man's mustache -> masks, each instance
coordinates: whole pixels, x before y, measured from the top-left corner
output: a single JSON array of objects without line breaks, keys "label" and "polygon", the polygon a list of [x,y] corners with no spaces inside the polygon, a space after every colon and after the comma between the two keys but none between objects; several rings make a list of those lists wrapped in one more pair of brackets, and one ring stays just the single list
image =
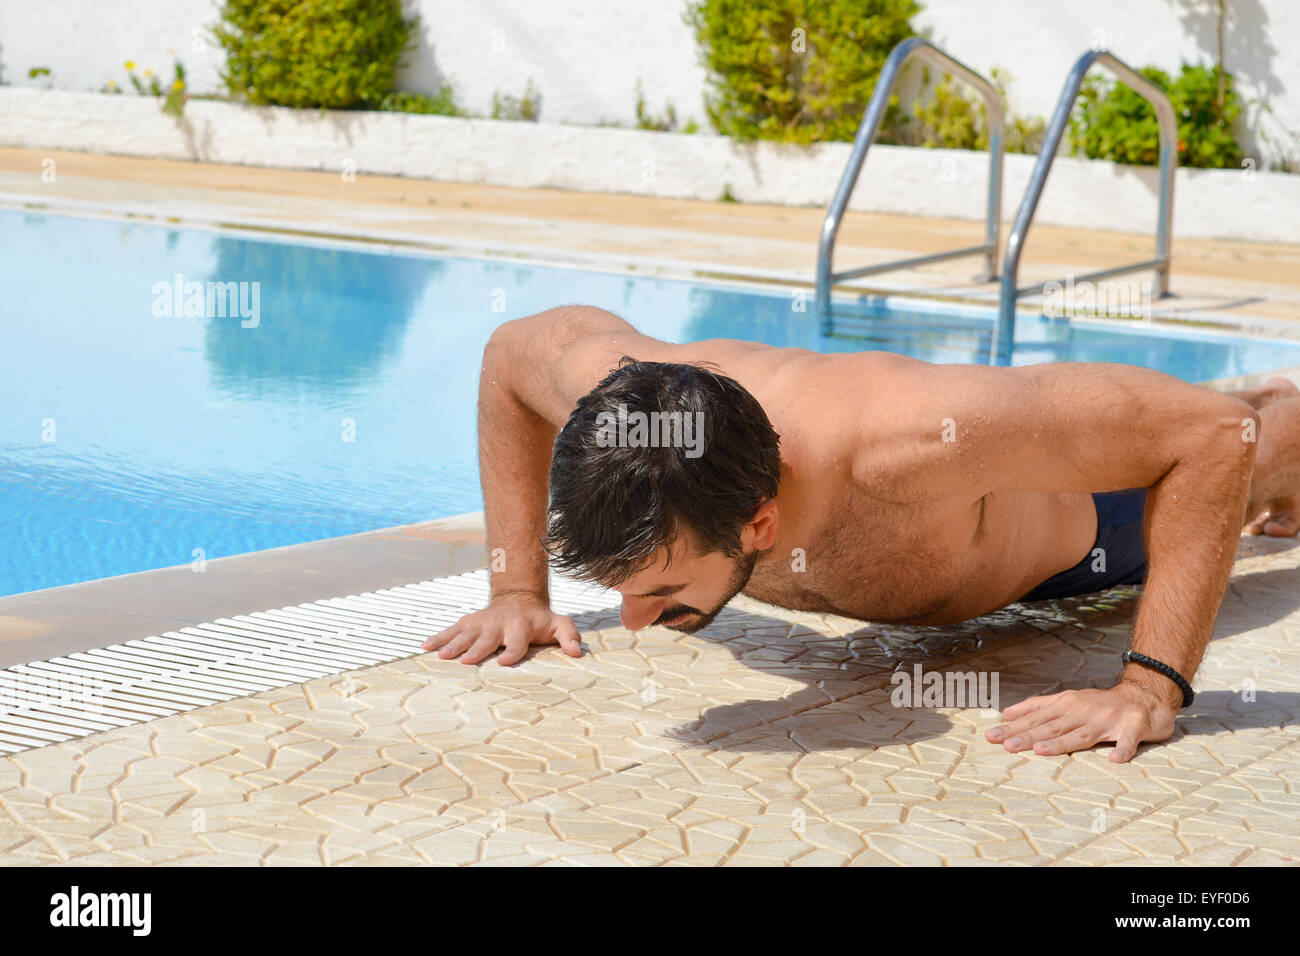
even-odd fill
[{"label": "man's mustache", "polygon": [[678,605],[665,609],[653,623],[651,626],[658,626],[667,621],[676,619],[688,614],[702,616],[703,612],[696,608],[685,605]]}]

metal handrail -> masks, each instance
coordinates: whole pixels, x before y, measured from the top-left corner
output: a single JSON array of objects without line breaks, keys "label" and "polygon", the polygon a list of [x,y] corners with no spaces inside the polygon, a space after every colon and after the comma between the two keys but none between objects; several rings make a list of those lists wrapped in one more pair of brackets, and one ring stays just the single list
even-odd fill
[{"label": "metal handrail", "polygon": [[1041,290],[1056,280],[1017,288],[1016,284],[1023,245],[1046,180],[1086,73],[1094,65],[1105,66],[1152,104],[1158,120],[1160,140],[1160,195],[1156,239],[1156,258],[1137,263],[1071,277],[1075,282],[1088,281],[1151,268],[1155,271],[1154,293],[1158,298],[1168,294],[1174,175],[1177,165],[1177,128],[1173,106],[1163,90],[1109,52],[1088,51],[1076,61],[1065,82],[1007,241],[1003,262],[998,319],[991,348],[991,359],[996,364],[1009,365],[1013,345],[1015,308],[1018,297]]},{"label": "metal handrail", "polygon": [[[983,254],[986,258],[985,281],[995,280],[999,237],[1004,125],[1001,99],[991,82],[921,37],[915,36],[900,42],[889,55],[876,81],[871,99],[854,141],[850,157],[824,220],[819,246],[816,279],[816,297],[821,310],[824,331],[830,331],[830,287],[838,281],[901,268],[907,268],[967,255]],[[869,148],[877,134],[887,108],[890,95],[905,63],[914,55],[944,70],[975,88],[985,100],[989,127],[990,168],[985,241],[980,245],[835,273],[832,269],[832,257],[839,226]]]}]

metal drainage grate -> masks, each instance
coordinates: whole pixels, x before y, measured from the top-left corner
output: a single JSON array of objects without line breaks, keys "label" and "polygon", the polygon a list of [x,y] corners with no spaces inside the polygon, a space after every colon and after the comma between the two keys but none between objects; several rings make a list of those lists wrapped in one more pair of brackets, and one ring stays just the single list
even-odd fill
[{"label": "metal drainage grate", "polygon": [[[366,593],[227,618],[162,634],[0,670],[0,754],[11,754],[242,697],[266,690],[416,655],[421,641],[487,603],[488,571],[479,571]],[[576,614],[618,606],[617,593],[556,576],[551,578],[552,607],[559,613]]]}]

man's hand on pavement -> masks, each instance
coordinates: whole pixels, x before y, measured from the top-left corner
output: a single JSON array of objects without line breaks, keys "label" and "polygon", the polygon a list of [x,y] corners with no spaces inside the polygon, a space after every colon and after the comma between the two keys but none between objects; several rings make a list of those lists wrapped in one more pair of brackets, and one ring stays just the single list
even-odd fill
[{"label": "man's hand on pavement", "polygon": [[1108,758],[1113,762],[1127,762],[1134,757],[1139,743],[1164,741],[1172,736],[1177,706],[1158,698],[1150,689],[1125,680],[1110,689],[1071,690],[1051,695],[1032,697],[1005,709],[1003,715],[1005,723],[986,732],[986,741],[1004,744],[1005,750],[1015,753],[1031,748],[1038,755],[1058,755],[1087,749],[1100,742],[1113,741],[1116,745]]},{"label": "man's hand on pavement", "polygon": [[559,644],[567,655],[574,657],[581,656],[581,641],[577,630],[570,617],[552,613],[546,603],[535,597],[509,596],[484,609],[461,618],[457,623],[425,640],[421,646],[426,651],[438,650],[438,656],[443,659],[459,658],[463,664],[475,664],[484,660],[500,648],[504,648],[496,660],[499,665],[512,665],[522,659],[530,645]]}]

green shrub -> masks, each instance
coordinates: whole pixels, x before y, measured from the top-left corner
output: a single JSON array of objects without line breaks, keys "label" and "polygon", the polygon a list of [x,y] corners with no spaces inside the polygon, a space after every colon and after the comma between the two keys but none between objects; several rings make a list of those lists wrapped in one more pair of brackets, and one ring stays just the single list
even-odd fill
[{"label": "green shrub", "polygon": [[[931,148],[944,148],[974,150],[987,148],[986,111],[982,101],[962,84],[945,75],[933,88],[928,97],[923,94],[914,102],[912,110],[915,123],[909,123],[905,137],[908,144]],[[927,71],[925,87],[929,88]]]},{"label": "green shrub", "polygon": [[52,77],[51,70],[46,67],[31,67],[28,72],[28,78],[31,79],[45,78],[44,89],[52,89]]},{"label": "green shrub", "polygon": [[[906,124],[905,132],[895,134],[906,144],[934,148],[981,150],[989,148],[986,110],[983,98],[973,89],[947,75],[934,86],[928,97],[924,93],[931,88],[928,69],[925,74],[923,92],[912,106],[914,120]],[[1008,107],[1007,87],[1013,78],[1006,72],[995,67],[990,73],[990,79],[1002,103],[1004,118],[1004,151],[1012,153],[1036,153],[1042,145],[1047,122],[1042,117],[1027,117],[1012,113]]]},{"label": "green shrub", "polygon": [[541,103],[540,96],[534,88],[533,82],[530,77],[522,97],[516,97],[493,92],[491,119],[514,121],[538,121]]},{"label": "green shrub", "polygon": [[225,0],[213,35],[226,51],[227,61],[221,76],[231,95],[256,104],[345,109],[377,107],[393,89],[401,55],[408,48],[419,18],[404,19],[400,0]]},{"label": "green shrub", "polygon": [[[644,130],[674,132],[693,134],[698,132],[698,124],[693,118],[679,128],[679,121],[671,101],[666,101],[664,114],[657,116],[651,112],[646,101],[642,82],[639,78],[636,85],[636,102],[635,106],[636,128]],[[601,125],[620,125],[618,124],[597,124]]]},{"label": "green shrub", "polygon": [[637,128],[645,130],[660,131],[674,131],[677,126],[677,116],[671,101],[667,102],[664,113],[660,118],[651,113],[646,101],[642,81],[638,79],[636,85],[636,97],[635,112],[637,119]]},{"label": "green shrub", "polygon": [[[131,85],[140,96],[151,95],[160,99],[162,111],[178,118],[182,116],[184,106],[189,97],[183,64],[178,60],[174,60],[174,77],[172,83],[164,85],[152,69],[145,69],[142,75],[136,75],[136,63],[128,60],[123,65]],[[100,89],[100,93],[118,94],[122,93],[122,89],[115,80],[110,79],[106,85]]]},{"label": "green shrub", "polygon": [[765,139],[799,143],[853,139],[886,58],[895,45],[914,33],[909,19],[921,9],[916,0],[701,0],[687,9],[686,22],[694,29],[711,85],[705,108],[717,132],[744,140]]},{"label": "green shrub", "polygon": [[[1240,167],[1244,154],[1232,131],[1241,110],[1241,103],[1233,88],[1231,73],[1223,76],[1225,93],[1222,108],[1217,103],[1220,78],[1218,67],[1184,65],[1177,80],[1155,67],[1147,67],[1140,72],[1168,92],[1177,119],[1179,165],[1210,168]],[[1123,83],[1092,75],[1085,82],[1069,123],[1072,153],[1134,165],[1155,165],[1159,157],[1159,130],[1154,110],[1141,95]]]},{"label": "green shrub", "polygon": [[384,97],[378,108],[384,111],[403,112],[430,115],[459,116],[463,114],[455,102],[453,87],[445,81],[434,96],[410,92],[393,92]]},{"label": "green shrub", "polygon": [[1041,117],[1031,117],[1014,114],[1007,117],[1005,127],[1005,139],[1004,148],[1007,153],[1037,154],[1042,146],[1046,135],[1047,121]]}]

